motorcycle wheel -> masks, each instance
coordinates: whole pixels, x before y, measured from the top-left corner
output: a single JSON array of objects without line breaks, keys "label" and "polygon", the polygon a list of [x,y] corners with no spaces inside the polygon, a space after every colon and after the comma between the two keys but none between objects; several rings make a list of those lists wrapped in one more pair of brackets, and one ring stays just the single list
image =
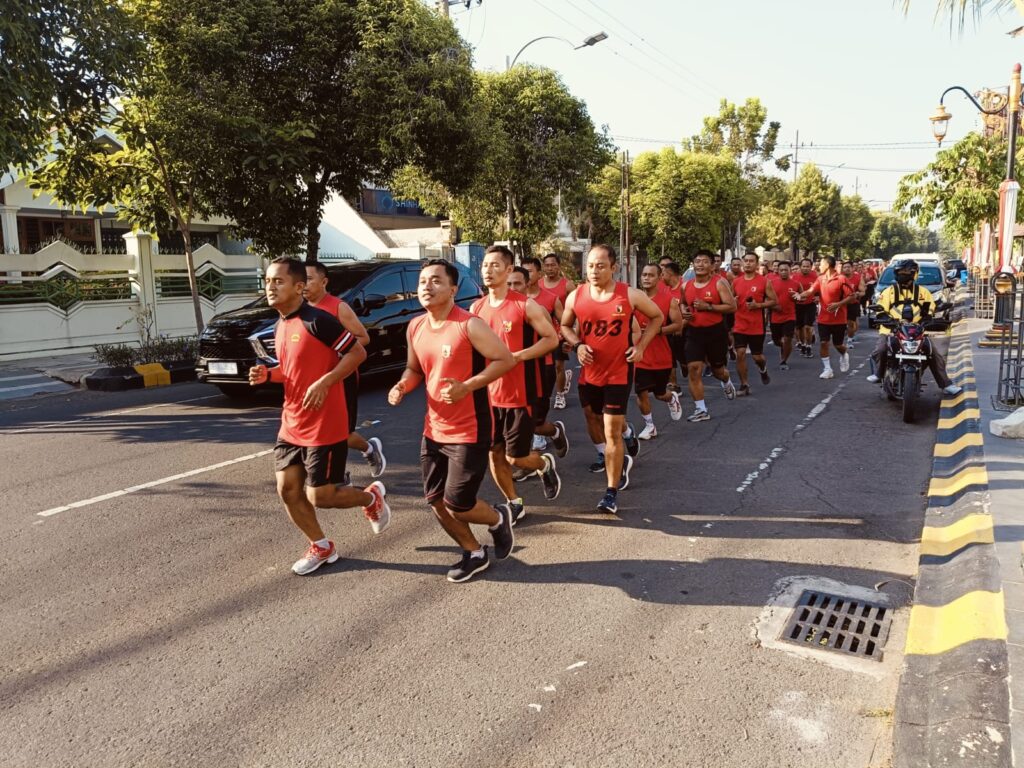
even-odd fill
[{"label": "motorcycle wheel", "polygon": [[883,379],[883,388],[887,398],[891,403],[899,399],[897,395],[893,391],[891,378],[888,373]]},{"label": "motorcycle wheel", "polygon": [[914,370],[904,372],[904,381],[903,402],[902,417],[904,423],[913,423],[915,418],[916,406],[920,389],[919,372]]}]

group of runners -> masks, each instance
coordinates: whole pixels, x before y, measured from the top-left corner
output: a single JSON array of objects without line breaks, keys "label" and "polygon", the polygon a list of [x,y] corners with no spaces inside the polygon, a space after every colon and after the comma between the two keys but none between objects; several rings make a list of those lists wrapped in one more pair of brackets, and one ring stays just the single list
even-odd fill
[{"label": "group of runners", "polygon": [[[817,262],[759,264],[758,254],[748,253],[724,270],[719,255],[703,250],[693,255],[693,278],[684,282],[680,266],[672,258],[645,265],[637,289],[617,280],[617,254],[611,246],[595,245],[585,257],[585,280],[578,287],[563,275],[557,255],[516,260],[508,247],[493,244],[484,255],[480,276],[487,292],[468,311],[455,304],[460,272],[444,259],[426,261],[419,274],[417,296],[425,311],[408,324],[406,368],[388,394],[388,404],[398,407],[409,393],[424,384],[426,408],[420,454],[424,496],[442,528],[462,550],[461,560],[446,572],[449,582],[466,581],[514,551],[514,527],[527,513],[517,483],[536,476],[549,501],[562,492],[557,462],[570,451],[565,423],[549,415],[565,408],[574,370],[566,364],[572,355],[579,361],[578,395],[588,435],[598,457],[589,471],[606,476],[606,487],[596,509],[615,515],[619,491],[626,489],[641,440],[655,439],[653,400],[665,403],[673,422],[684,415],[675,371],[685,373],[694,407],[688,422],[710,420],[704,389],[704,376],[718,378],[727,400],[751,394],[749,357],[763,386],[771,383],[765,333],[779,352],[778,369],[786,371],[794,348],[807,357],[817,336],[824,378],[832,378],[830,347],[838,353],[840,371],[849,370],[847,330],[856,331],[849,313],[865,295],[864,277],[827,255]],[[346,466],[349,447],[361,451],[374,479],[387,468],[381,440],[355,433],[359,367],[370,337],[350,308],[326,291],[326,268],[282,257],[271,263],[266,274],[266,299],[280,314],[275,337],[279,366],[251,368],[250,383],[282,382],[285,395],[275,457],[276,485],[290,517],[311,543],[292,571],[303,576],[340,556],[320,526],[315,508],[361,508],[375,534],[387,529],[391,518],[386,487],[375,479],[361,491],[351,486]],[[505,500],[493,505],[481,500],[479,490],[488,471]],[[645,425],[637,434],[626,418],[630,397],[635,397]],[[474,524],[488,527],[492,546],[484,546],[473,529]],[[734,356],[739,383],[733,382],[726,364]]]}]

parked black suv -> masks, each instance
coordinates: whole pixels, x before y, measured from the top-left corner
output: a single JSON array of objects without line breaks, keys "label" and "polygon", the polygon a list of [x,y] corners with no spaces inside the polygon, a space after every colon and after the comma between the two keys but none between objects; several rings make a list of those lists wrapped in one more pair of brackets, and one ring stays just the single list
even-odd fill
[{"label": "parked black suv", "polygon": [[[367,359],[361,368],[364,373],[403,368],[406,361],[406,331],[409,321],[424,311],[417,297],[417,282],[422,262],[415,260],[375,260],[348,263],[328,268],[328,291],[349,304],[371,335]],[[279,313],[269,307],[264,296],[246,306],[214,317],[200,335],[196,377],[201,381],[216,385],[227,396],[242,396],[252,391],[248,381],[248,370],[256,364],[276,365],[273,334]],[[461,276],[455,302],[467,309],[482,293],[478,282],[464,266],[456,264]]]}]

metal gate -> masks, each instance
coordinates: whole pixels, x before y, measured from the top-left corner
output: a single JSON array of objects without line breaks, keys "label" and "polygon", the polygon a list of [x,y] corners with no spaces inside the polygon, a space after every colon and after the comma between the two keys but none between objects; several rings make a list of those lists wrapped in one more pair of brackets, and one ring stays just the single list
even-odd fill
[{"label": "metal gate", "polygon": [[1004,273],[995,276],[988,282],[995,336],[1000,351],[999,368],[996,393],[992,397],[993,407],[998,410],[1011,411],[1024,405],[1024,395],[1022,377],[1024,373],[1024,283],[1011,274]]}]

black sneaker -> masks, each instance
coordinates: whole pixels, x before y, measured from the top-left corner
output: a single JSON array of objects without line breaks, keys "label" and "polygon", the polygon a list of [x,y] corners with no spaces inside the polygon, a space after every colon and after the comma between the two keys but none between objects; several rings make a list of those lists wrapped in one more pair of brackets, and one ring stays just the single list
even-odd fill
[{"label": "black sneaker", "polygon": [[627,454],[632,457],[636,457],[640,451],[640,443],[637,437],[637,434],[631,424],[627,424],[629,437],[623,436],[623,439]]},{"label": "black sneaker", "polygon": [[508,505],[510,509],[510,515],[511,525],[514,527],[516,523],[523,519],[526,515],[524,503],[517,501],[509,501]]},{"label": "black sneaker", "polygon": [[617,495],[609,491],[607,491],[597,506],[597,510],[611,514],[617,514]]},{"label": "black sneaker", "polygon": [[489,559],[485,548],[482,557],[474,557],[470,551],[464,551],[462,559],[447,572],[447,581],[455,583],[465,582],[470,579],[476,574],[485,570],[489,567]]},{"label": "black sneaker", "polygon": [[625,490],[629,485],[629,475],[634,463],[633,457],[627,454],[623,458],[623,462],[618,489],[619,490]]},{"label": "black sneaker", "polygon": [[590,473],[598,474],[604,472],[606,467],[604,457],[601,457],[599,460],[589,465],[588,469]]},{"label": "black sneaker", "polygon": [[787,371],[791,369],[787,362],[783,362],[779,364],[779,369],[783,371]]},{"label": "black sneaker", "polygon": [[564,422],[557,421],[553,424],[556,428],[556,434],[552,439],[552,443],[555,449],[556,454],[559,458],[563,458],[567,455],[569,448],[569,443],[566,432]]},{"label": "black sneaker", "polygon": [[514,534],[512,528],[512,515],[505,510],[498,507],[494,507],[501,513],[502,520],[497,529],[488,529],[491,533],[494,545],[494,554],[496,559],[501,560],[506,559],[511,553],[514,546]]},{"label": "black sneaker", "polygon": [[751,393],[751,389],[749,385],[743,383],[736,391],[736,396],[741,397],[749,396]]},{"label": "black sneaker", "polygon": [[762,384],[766,385],[770,384],[771,379],[766,366],[764,369],[759,369],[760,379],[761,377]]},{"label": "black sneaker", "polygon": [[373,437],[368,440],[369,448],[369,452],[364,455],[364,459],[371,469],[371,477],[376,478],[381,476],[386,468],[387,464],[382,448],[382,444],[379,438]]},{"label": "black sneaker", "polygon": [[561,489],[561,480],[557,472],[555,457],[551,453],[546,453],[541,456],[546,465],[545,469],[541,471],[541,478],[543,486],[545,498],[549,500],[553,500],[557,498]]},{"label": "black sneaker", "polygon": [[522,482],[536,476],[536,470],[532,470],[519,468],[513,470],[512,476],[515,483]]}]

